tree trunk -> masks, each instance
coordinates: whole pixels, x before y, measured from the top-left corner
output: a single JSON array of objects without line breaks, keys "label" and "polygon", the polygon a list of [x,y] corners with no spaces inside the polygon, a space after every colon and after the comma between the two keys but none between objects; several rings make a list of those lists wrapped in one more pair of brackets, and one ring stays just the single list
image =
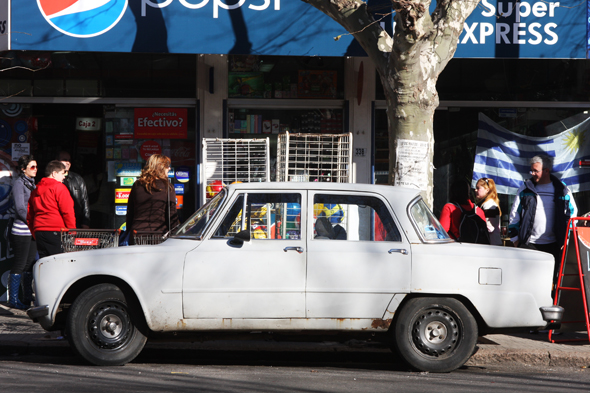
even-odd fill
[{"label": "tree trunk", "polygon": [[433,154],[434,142],[433,117],[439,101],[436,85],[439,75],[453,56],[466,19],[474,10],[480,0],[438,0],[432,15],[429,11],[431,0],[391,0],[396,25],[393,40],[375,21],[364,0],[303,0],[331,17],[353,35],[374,63],[383,85],[387,102],[389,141],[389,184],[396,184],[407,187],[419,188],[426,202],[431,206],[433,202]]}]

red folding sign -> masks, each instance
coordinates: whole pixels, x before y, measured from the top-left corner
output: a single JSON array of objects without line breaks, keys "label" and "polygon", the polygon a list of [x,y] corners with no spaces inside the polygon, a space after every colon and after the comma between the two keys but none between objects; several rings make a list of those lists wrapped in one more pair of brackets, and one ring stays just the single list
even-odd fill
[{"label": "red folding sign", "polygon": [[135,108],[134,113],[134,139],[187,139],[187,108]]}]

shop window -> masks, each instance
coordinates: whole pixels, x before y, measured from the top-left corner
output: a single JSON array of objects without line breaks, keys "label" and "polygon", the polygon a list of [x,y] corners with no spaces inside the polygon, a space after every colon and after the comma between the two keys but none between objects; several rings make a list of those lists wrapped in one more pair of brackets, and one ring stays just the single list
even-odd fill
[{"label": "shop window", "polygon": [[3,94],[18,96],[31,96],[38,97],[124,97],[147,98],[196,98],[196,56],[180,54],[107,53],[81,52],[59,52],[11,51],[3,53],[0,69],[2,73],[1,89]]},{"label": "shop window", "polygon": [[[115,226],[119,227],[125,222],[126,206],[127,202],[125,196],[139,176],[148,157],[153,153],[163,154],[171,159],[171,170],[168,176],[175,188],[179,218],[181,222],[195,211],[196,197],[196,130],[196,121],[194,109],[186,108],[118,108],[109,107],[105,110],[104,127],[104,154],[111,182],[115,182],[116,191],[110,204],[111,216],[114,216]],[[142,121],[146,126],[141,129],[136,118],[152,120],[161,126],[153,127]],[[160,120],[165,118],[167,126],[162,126]],[[176,126],[181,123],[186,124],[186,128]]]},{"label": "shop window", "polygon": [[280,133],[288,132],[292,134],[311,134],[328,137],[333,134],[344,134],[346,121],[343,109],[279,109],[261,105],[260,109],[230,108],[228,112],[228,118],[229,138],[245,139],[256,138],[268,138],[270,151],[271,175],[271,181],[277,180],[276,169],[278,150],[278,137]]},{"label": "shop window", "polygon": [[35,80],[33,86],[33,95],[38,97],[42,97],[63,96],[64,86],[64,80]]},{"label": "shop window", "polygon": [[66,80],[65,83],[66,89],[65,94],[66,96],[83,97],[96,97],[100,96],[100,82],[96,80],[81,80]]},{"label": "shop window", "polygon": [[268,56],[245,55],[229,55],[228,97],[233,98],[320,99],[342,99],[344,88],[344,63],[342,58],[306,57]]}]

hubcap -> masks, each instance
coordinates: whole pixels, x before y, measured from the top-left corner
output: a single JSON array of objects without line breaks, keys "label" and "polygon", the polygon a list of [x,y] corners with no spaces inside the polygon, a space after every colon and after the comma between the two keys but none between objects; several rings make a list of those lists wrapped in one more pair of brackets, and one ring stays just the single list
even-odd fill
[{"label": "hubcap", "polygon": [[122,347],[128,342],[130,333],[132,327],[129,316],[124,305],[117,302],[110,302],[97,305],[92,311],[89,317],[88,324],[88,330],[91,341],[100,349],[116,349]]},{"label": "hubcap", "polygon": [[121,320],[115,315],[106,315],[100,323],[101,330],[108,336],[109,335],[113,337],[119,335],[122,329],[121,323],[122,324]]},{"label": "hubcap", "polygon": [[460,328],[454,315],[447,311],[438,309],[426,309],[415,318],[413,323],[411,332],[412,340],[417,350],[428,356],[437,357],[450,353],[458,346],[460,338]]},{"label": "hubcap", "polygon": [[425,333],[425,337],[427,341],[433,344],[438,344],[444,341],[447,336],[447,330],[446,326],[439,322],[430,322],[426,327]]}]

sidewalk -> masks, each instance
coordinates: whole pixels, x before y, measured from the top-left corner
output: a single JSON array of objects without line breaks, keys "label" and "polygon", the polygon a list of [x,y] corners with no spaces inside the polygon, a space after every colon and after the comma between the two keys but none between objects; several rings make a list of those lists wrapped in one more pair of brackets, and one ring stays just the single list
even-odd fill
[{"label": "sidewalk", "polygon": [[[477,351],[466,364],[470,366],[486,365],[507,362],[516,362],[528,365],[590,367],[590,342],[586,341],[559,343],[549,343],[546,332],[537,334],[494,334],[479,338]],[[46,332],[37,324],[31,321],[24,311],[12,309],[0,303],[0,354],[39,352],[51,349],[51,353],[58,351],[70,351],[68,342],[60,336],[60,332]],[[331,342],[277,342],[270,340],[217,340],[198,342],[148,342],[146,348],[173,348],[177,346],[184,349],[206,350],[288,351],[336,351],[343,352],[366,351],[390,351],[383,346],[354,340],[345,343]],[[586,338],[585,333],[559,336],[559,338]]]}]

